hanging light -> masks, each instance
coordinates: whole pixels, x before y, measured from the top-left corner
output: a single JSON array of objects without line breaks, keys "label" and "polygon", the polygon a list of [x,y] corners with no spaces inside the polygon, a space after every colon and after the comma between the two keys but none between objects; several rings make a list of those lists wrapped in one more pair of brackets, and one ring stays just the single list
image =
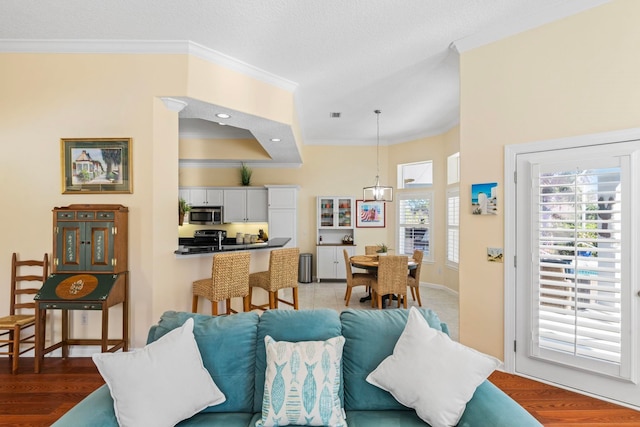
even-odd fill
[{"label": "hanging light", "polygon": [[376,110],[374,111],[377,116],[377,172],[374,186],[366,187],[363,188],[363,197],[364,201],[382,201],[389,202],[393,201],[393,191],[392,187],[386,186],[381,186],[379,182],[379,146],[380,142],[379,121],[380,110]]}]

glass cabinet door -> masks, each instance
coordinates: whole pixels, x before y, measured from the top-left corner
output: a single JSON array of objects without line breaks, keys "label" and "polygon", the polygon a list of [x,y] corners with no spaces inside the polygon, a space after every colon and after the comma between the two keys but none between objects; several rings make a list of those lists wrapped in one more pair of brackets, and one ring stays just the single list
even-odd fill
[{"label": "glass cabinet door", "polygon": [[338,201],[338,227],[345,227],[349,228],[352,227],[352,219],[351,215],[352,209],[352,203],[351,199],[345,198],[339,198]]},{"label": "glass cabinet door", "polygon": [[332,198],[321,198],[319,203],[320,203],[319,209],[320,219],[320,227],[334,227],[335,223],[334,214],[334,204],[335,200]]}]

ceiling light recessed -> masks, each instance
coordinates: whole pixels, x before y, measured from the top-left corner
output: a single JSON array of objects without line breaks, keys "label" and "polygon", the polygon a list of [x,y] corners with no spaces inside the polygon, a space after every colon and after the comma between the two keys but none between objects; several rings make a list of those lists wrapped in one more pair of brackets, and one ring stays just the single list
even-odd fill
[{"label": "ceiling light recessed", "polygon": [[226,126],[226,124],[222,122],[217,122],[218,125],[222,126]]},{"label": "ceiling light recessed", "polygon": [[273,142],[279,142],[282,140],[279,138],[271,138],[270,140]]},{"label": "ceiling light recessed", "polygon": [[224,119],[227,119],[231,117],[229,114],[223,113],[220,113],[216,114],[216,117]]},{"label": "ceiling light recessed", "polygon": [[341,113],[339,112],[331,112],[330,114],[330,118],[339,118],[341,117]]}]

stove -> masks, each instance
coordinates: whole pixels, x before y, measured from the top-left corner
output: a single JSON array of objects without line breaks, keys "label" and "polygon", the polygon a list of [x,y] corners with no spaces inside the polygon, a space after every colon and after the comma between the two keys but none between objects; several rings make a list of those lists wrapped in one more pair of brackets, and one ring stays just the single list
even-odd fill
[{"label": "stove", "polygon": [[191,253],[208,253],[222,250],[222,245],[226,237],[226,230],[208,229],[203,229],[201,230],[195,230],[193,238],[179,238],[179,242],[180,248],[176,253],[186,254]]}]

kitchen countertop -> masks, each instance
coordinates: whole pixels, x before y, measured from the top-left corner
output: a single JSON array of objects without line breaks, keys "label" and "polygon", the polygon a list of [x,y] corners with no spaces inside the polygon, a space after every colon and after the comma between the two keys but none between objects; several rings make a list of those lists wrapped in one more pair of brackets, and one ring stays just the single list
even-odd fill
[{"label": "kitchen countertop", "polygon": [[173,252],[180,257],[184,257],[186,256],[190,257],[198,255],[208,255],[214,253],[226,252],[242,250],[247,250],[270,249],[283,247],[292,239],[288,238],[270,238],[267,242],[248,244],[222,244],[222,250],[213,250],[206,252],[191,253],[182,251],[179,249]]}]

